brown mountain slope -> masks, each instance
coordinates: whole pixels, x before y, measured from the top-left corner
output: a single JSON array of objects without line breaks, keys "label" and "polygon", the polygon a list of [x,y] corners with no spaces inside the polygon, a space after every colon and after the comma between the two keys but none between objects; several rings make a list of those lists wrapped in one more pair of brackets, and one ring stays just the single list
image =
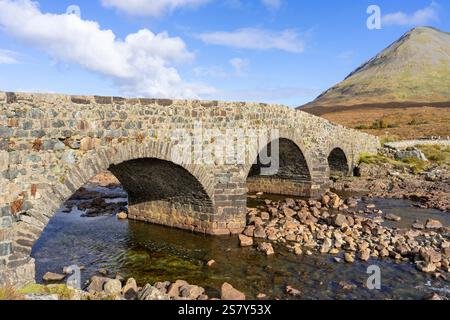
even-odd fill
[{"label": "brown mountain slope", "polygon": [[343,81],[320,95],[316,100],[301,107],[301,110],[315,114],[351,127],[357,127],[375,134],[386,134],[386,131],[393,132],[401,138],[435,135],[445,136],[450,134],[450,34],[433,28],[425,27],[418,27],[407,33],[375,57],[358,68]]}]

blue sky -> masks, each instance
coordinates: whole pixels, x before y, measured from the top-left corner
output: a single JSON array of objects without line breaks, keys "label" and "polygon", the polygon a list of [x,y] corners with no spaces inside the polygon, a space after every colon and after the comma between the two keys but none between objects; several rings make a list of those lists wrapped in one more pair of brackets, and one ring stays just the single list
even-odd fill
[{"label": "blue sky", "polygon": [[[231,0],[124,0],[57,1],[0,0],[0,90],[129,96],[196,98],[278,103],[297,106],[312,100],[324,90],[339,82],[354,69],[376,54],[414,26],[428,25],[450,32],[450,1],[410,0],[357,1]],[[381,29],[369,30],[366,25],[368,5],[378,5],[382,15]],[[65,14],[71,4],[80,7],[81,16]]]}]

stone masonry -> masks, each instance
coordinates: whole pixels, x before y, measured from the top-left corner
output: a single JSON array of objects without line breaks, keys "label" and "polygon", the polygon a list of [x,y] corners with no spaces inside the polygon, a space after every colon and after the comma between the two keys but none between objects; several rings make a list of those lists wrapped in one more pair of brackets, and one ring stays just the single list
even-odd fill
[{"label": "stone masonry", "polygon": [[[323,119],[284,106],[237,102],[137,99],[113,97],[71,96],[46,94],[0,93],[0,285],[21,285],[34,281],[34,261],[30,255],[34,244],[53,215],[72,194],[99,172],[109,169],[122,183],[129,196],[130,217],[136,219],[214,235],[221,235],[241,232],[245,225],[247,190],[299,195],[317,195],[328,183],[331,169],[348,168],[348,173],[355,166],[361,153],[375,153],[379,147],[379,140],[375,137],[331,123]],[[280,151],[280,171],[272,177],[260,176],[256,159],[265,146],[251,145],[249,155],[245,163],[231,164],[200,162],[185,164],[173,155],[179,141],[173,139],[174,130],[182,129],[192,134],[199,120],[204,128],[214,129],[225,134],[227,129],[275,129],[279,131]],[[200,139],[196,145],[222,147],[215,139]],[[268,136],[266,145],[273,141]],[[329,163],[329,159],[342,163]]]}]

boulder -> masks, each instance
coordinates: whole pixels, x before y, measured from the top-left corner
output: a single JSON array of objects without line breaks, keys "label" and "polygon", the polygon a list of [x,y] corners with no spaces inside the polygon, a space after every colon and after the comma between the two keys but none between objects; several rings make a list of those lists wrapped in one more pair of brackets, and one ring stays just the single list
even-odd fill
[{"label": "boulder", "polygon": [[221,299],[224,300],[237,300],[239,301],[246,300],[246,298],[245,294],[236,289],[230,284],[225,282],[222,286],[221,289]]},{"label": "boulder", "polygon": [[293,209],[292,209],[288,207],[285,207],[283,210],[284,215],[287,217],[292,217],[297,214],[296,213]]},{"label": "boulder", "polygon": [[272,245],[269,243],[262,243],[258,245],[258,250],[265,253],[267,256],[272,255],[275,253],[275,252]]},{"label": "boulder", "polygon": [[128,216],[126,212],[120,212],[116,215],[119,220],[124,220],[128,218]]},{"label": "boulder", "polygon": [[386,220],[398,222],[399,221],[401,221],[401,217],[394,214],[387,214],[385,217]]},{"label": "boulder", "polygon": [[62,274],[59,274],[51,272],[47,272],[43,277],[43,280],[49,282],[57,281],[61,281],[65,279],[66,275]]},{"label": "boulder", "polygon": [[266,234],[264,227],[260,226],[262,225],[257,225],[255,228],[254,233],[254,237],[256,238],[260,238],[265,239],[267,235]]},{"label": "boulder", "polygon": [[428,219],[425,225],[425,228],[428,229],[439,229],[443,227],[443,225],[440,221],[431,219]]},{"label": "boulder", "polygon": [[93,276],[91,279],[91,281],[87,289],[88,292],[90,293],[94,293],[103,292],[103,288],[105,283],[109,280],[111,280],[109,278],[98,276]]},{"label": "boulder", "polygon": [[348,222],[346,216],[342,214],[338,214],[333,218],[333,222],[334,226],[339,227],[341,227],[345,225],[348,225]]},{"label": "boulder", "polygon": [[138,291],[138,287],[136,282],[134,278],[129,278],[126,283],[122,290],[122,293],[125,299],[130,300],[131,300],[135,299]]},{"label": "boulder", "polygon": [[138,293],[137,298],[139,300],[170,300],[170,299],[169,295],[161,293],[156,287],[152,286],[148,284]]},{"label": "boulder", "polygon": [[190,300],[197,300],[200,296],[204,294],[205,290],[205,289],[198,286],[192,285],[186,284],[188,285],[184,285],[179,288],[180,296],[183,298]]},{"label": "boulder", "polygon": [[103,288],[105,293],[105,294],[113,296],[120,294],[122,291],[122,285],[120,281],[120,280],[115,279],[111,279],[107,281],[106,281]]},{"label": "boulder", "polygon": [[242,234],[240,234],[239,237],[240,245],[241,247],[245,247],[252,246],[253,244],[253,239],[249,237]]},{"label": "boulder", "polygon": [[182,280],[177,280],[176,282],[171,284],[168,289],[167,294],[172,298],[177,297],[180,295],[179,290],[179,288],[185,285],[189,285],[188,284],[186,281]]}]

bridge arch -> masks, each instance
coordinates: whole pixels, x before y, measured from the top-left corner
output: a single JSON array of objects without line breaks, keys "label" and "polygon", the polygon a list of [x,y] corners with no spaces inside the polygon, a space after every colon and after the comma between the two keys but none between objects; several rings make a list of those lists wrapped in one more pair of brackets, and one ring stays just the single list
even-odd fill
[{"label": "bridge arch", "polygon": [[[214,180],[212,175],[204,167],[197,165],[178,165],[171,160],[172,145],[162,142],[152,142],[148,143],[124,143],[117,146],[97,149],[90,151],[54,185],[41,190],[40,198],[34,201],[32,207],[24,214],[19,216],[19,222],[15,224],[16,231],[13,246],[13,253],[21,255],[30,255],[33,246],[40,236],[50,219],[63,204],[80,188],[96,175],[108,169],[116,176],[123,185],[129,196],[129,212],[131,218],[199,232],[206,232],[209,226],[210,217],[214,212],[214,199],[213,194]],[[164,180],[165,187],[161,186]]]},{"label": "bridge arch", "polygon": [[330,151],[327,159],[329,168],[330,176],[330,177],[341,176],[345,176],[349,174],[350,172],[350,166],[349,161],[347,155],[342,148],[338,147],[335,147]]},{"label": "bridge arch", "polygon": [[[266,145],[261,147],[253,157],[254,161],[246,168],[247,177],[246,181],[248,192],[259,192],[299,196],[310,196],[312,178],[311,171],[311,161],[308,154],[303,151],[299,144],[288,138],[281,137],[271,141]],[[264,165],[265,161],[261,161],[261,157],[266,157],[274,159],[269,165]],[[279,155],[274,154],[278,146]]]}]

